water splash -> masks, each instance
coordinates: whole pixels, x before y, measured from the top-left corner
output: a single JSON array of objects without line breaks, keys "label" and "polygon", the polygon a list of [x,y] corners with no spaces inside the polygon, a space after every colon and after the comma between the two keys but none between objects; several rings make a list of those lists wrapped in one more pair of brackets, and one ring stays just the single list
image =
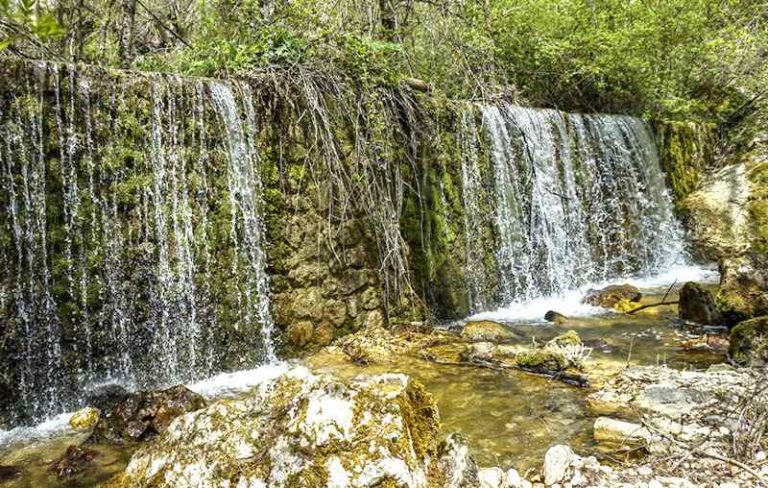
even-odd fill
[{"label": "water splash", "polygon": [[[83,392],[95,383],[116,382],[130,388],[151,388],[195,381],[232,366],[234,360],[246,367],[275,359],[264,243],[255,104],[250,87],[159,75],[100,78],[72,66],[38,63],[23,73],[23,83],[0,93],[0,256],[8,260],[7,271],[0,275],[0,318],[3,322],[3,357],[18,362],[9,383],[13,397],[0,400],[0,414],[10,414],[12,422],[38,421],[83,405]],[[230,212],[230,222],[220,217]]]},{"label": "water splash", "polygon": [[503,104],[470,107],[465,114],[462,127],[463,139],[472,145],[478,136],[476,128],[468,122],[476,109],[481,113],[484,135],[488,140],[496,245],[494,250],[499,284],[500,300],[496,304],[478,302],[475,297],[489,271],[477,265],[477,244],[482,238],[478,204],[472,201],[480,186],[477,156],[465,153],[462,163],[466,216],[469,292],[474,311],[565,295],[586,285],[625,276],[651,276],[673,265],[686,262],[681,227],[674,217],[653,139],[646,124],[636,118],[624,116],[567,114],[553,110],[538,110]]}]

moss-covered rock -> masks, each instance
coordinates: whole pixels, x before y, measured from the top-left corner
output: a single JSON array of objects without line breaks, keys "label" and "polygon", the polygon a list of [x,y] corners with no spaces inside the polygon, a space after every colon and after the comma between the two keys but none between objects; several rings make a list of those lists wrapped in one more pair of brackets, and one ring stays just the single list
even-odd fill
[{"label": "moss-covered rock", "polygon": [[74,413],[70,418],[68,423],[73,429],[80,430],[88,429],[96,425],[100,417],[100,412],[97,408],[87,407]]},{"label": "moss-covered rock", "polygon": [[434,400],[419,384],[405,376],[392,374],[362,378],[346,383],[327,376],[314,375],[304,368],[295,368],[278,378],[261,385],[244,399],[220,401],[205,409],[179,417],[158,440],[135,453],[123,475],[113,481],[112,486],[130,487],[229,486],[309,487],[326,486],[398,486],[421,487],[434,486],[442,477],[438,463],[439,421]]},{"label": "moss-covered rock", "polygon": [[710,291],[706,289],[699,284],[694,282],[686,282],[681,289],[679,293],[679,315],[681,319],[687,320],[705,325],[714,325],[722,323],[722,319],[715,305],[714,299]]},{"label": "moss-covered rock", "polygon": [[581,302],[594,306],[609,308],[613,308],[616,304],[622,300],[628,300],[634,302],[638,302],[642,299],[642,294],[638,288],[629,284],[623,284],[619,285],[610,285],[600,289],[589,289]]},{"label": "moss-covered rock", "polygon": [[558,346],[577,346],[582,344],[581,338],[575,330],[570,330],[557,336],[548,342],[547,346],[551,347]]},{"label": "moss-covered rock", "polygon": [[668,183],[672,191],[678,210],[682,207],[682,203],[688,195],[695,191],[706,171],[714,165],[714,152],[716,148],[715,128],[714,124],[705,124],[687,121],[659,121],[654,124],[658,144],[662,167],[666,174]]},{"label": "moss-covered rock", "polygon": [[740,364],[763,363],[768,360],[768,316],[763,316],[741,322],[732,329],[730,335],[730,344],[729,353],[732,359]]},{"label": "moss-covered rock", "polygon": [[480,321],[471,321],[466,323],[461,332],[461,337],[471,341],[491,341],[495,342],[512,339],[514,335],[507,327],[500,323],[486,320]]},{"label": "moss-covered rock", "polygon": [[768,314],[768,255],[748,253],[721,260],[719,268],[721,276],[720,287],[716,296],[716,305],[726,324],[731,326],[741,321],[754,317]]}]

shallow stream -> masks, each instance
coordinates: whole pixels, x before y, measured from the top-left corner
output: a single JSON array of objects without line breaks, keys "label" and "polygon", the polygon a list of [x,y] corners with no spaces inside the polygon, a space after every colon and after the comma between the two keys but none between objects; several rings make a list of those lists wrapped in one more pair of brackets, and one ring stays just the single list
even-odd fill
[{"label": "shallow stream", "polygon": [[[587,409],[585,399],[589,391],[527,373],[435,364],[411,357],[396,357],[391,365],[360,367],[345,361],[329,361],[324,356],[321,361],[307,360],[314,368],[347,377],[363,373],[403,372],[422,382],[435,397],[440,410],[444,433],[460,432],[467,438],[480,465],[487,466],[515,467],[523,472],[538,467],[547,448],[556,443],[568,443],[579,453],[595,452],[591,429],[595,418]],[[593,347],[591,368],[614,370],[624,364],[664,364],[676,368],[700,368],[725,360],[724,354],[686,351],[681,346],[681,342],[701,334],[702,330],[680,323],[675,305],[649,308],[646,312],[632,316],[606,313],[584,308],[568,297],[558,300],[513,307],[479,315],[475,318],[496,320],[504,323],[519,336],[521,342],[544,341],[568,329],[576,329],[584,342]],[[67,428],[67,414],[36,427],[0,432],[0,465],[11,465],[21,469],[22,474],[0,486],[42,487],[51,486],[85,487],[97,485],[124,469],[134,448],[130,446],[89,445],[99,453],[91,469],[66,481],[60,481],[48,468],[66,449],[67,445],[80,442],[83,438]],[[189,387],[211,398],[227,393],[243,391],[263,377],[278,374],[284,369],[280,366],[267,366],[256,370],[218,376]],[[640,282],[644,294],[643,303],[658,303],[667,293],[670,284],[662,281]],[[550,307],[563,311],[573,319],[567,327],[554,326],[540,319],[543,309]],[[666,301],[676,301],[677,285],[666,297]]]}]

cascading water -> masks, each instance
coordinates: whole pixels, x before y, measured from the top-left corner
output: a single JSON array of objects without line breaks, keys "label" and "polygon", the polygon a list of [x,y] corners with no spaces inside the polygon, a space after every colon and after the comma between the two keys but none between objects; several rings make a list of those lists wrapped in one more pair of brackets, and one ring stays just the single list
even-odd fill
[{"label": "cascading water", "polygon": [[[530,109],[503,104],[467,108],[459,136],[465,143],[462,165],[467,238],[467,279],[473,313],[495,306],[561,294],[588,284],[631,275],[650,275],[684,259],[682,231],[674,216],[671,200],[664,186],[664,177],[649,128],[641,120],[626,116],[568,114],[553,110]],[[494,254],[497,269],[487,269],[477,257],[482,229],[477,202],[485,186],[490,189],[496,238]],[[479,300],[477,290],[483,289],[486,277],[497,272],[499,282],[498,303]],[[491,179],[486,183],[479,179],[481,161],[475,147],[482,136],[487,140]],[[478,131],[475,118],[481,119],[483,132]]]},{"label": "cascading water", "polygon": [[0,94],[0,245],[5,268],[0,277],[0,330],[5,364],[17,363],[11,371],[0,370],[0,384],[14,385],[0,403],[0,411],[20,422],[39,419],[80,406],[86,393],[103,382],[116,382],[131,388],[156,387],[199,379],[220,370],[274,359],[262,216],[256,120],[253,97],[247,85],[149,75],[142,77],[100,77],[78,71],[76,67],[41,63],[23,73],[21,84]]}]

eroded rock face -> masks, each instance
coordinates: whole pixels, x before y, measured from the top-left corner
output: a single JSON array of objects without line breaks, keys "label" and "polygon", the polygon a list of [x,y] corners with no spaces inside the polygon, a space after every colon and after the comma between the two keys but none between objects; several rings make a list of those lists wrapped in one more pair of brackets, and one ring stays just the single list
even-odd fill
[{"label": "eroded rock face", "polygon": [[102,413],[90,439],[93,442],[112,442],[119,443],[127,441],[141,441],[151,439],[165,431],[172,420],[182,414],[203,408],[206,404],[203,397],[180,385],[161,391],[146,391],[127,394],[111,405],[102,405]]},{"label": "eroded rock face", "polygon": [[768,256],[755,253],[731,257],[721,260],[720,265],[721,283],[716,299],[717,306],[727,324],[732,326],[741,321],[757,316],[768,315]]},{"label": "eroded rock face", "polygon": [[679,304],[679,318],[705,325],[715,325],[722,323],[722,318],[716,308],[713,296],[710,292],[697,283],[693,282],[686,282],[680,291]]},{"label": "eroded rock face", "polygon": [[167,431],[154,442],[136,451],[124,474],[112,485],[124,487],[190,487],[194,486],[283,487],[347,486],[352,487],[385,486],[427,487],[442,478],[438,458],[438,413],[433,399],[421,386],[404,375],[390,374],[362,378],[345,383],[328,376],[319,376],[302,367],[297,367],[276,379],[260,384],[249,396],[236,400],[219,401],[204,409],[182,415],[172,422]]},{"label": "eroded rock face", "polygon": [[700,189],[690,194],[682,203],[684,219],[696,252],[704,259],[714,260],[744,252],[749,248],[748,229],[748,212],[749,186],[747,176],[747,167],[743,164],[736,164],[724,168],[708,177]]},{"label": "eroded rock face", "polygon": [[620,285],[610,285],[604,288],[598,290],[592,289],[588,290],[582,302],[594,306],[608,308],[612,308],[618,303],[623,300],[627,300],[631,302],[638,302],[642,299],[642,294],[638,288],[629,284],[622,284]]}]

